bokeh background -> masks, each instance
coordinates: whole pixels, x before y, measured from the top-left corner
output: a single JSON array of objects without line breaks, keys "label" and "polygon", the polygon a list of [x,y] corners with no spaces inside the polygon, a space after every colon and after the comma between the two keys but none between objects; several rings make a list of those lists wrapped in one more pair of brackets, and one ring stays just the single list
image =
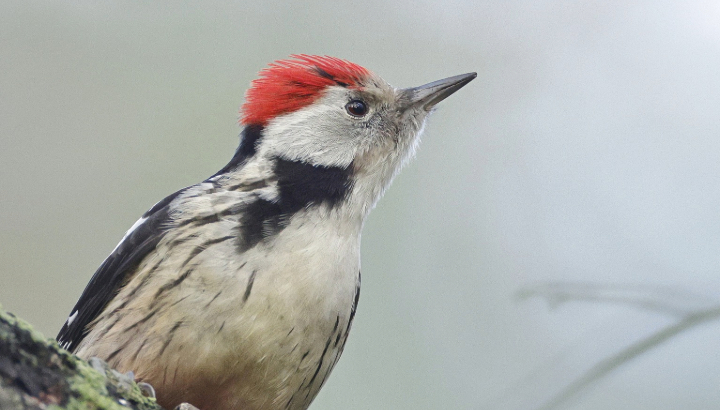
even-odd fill
[{"label": "bokeh background", "polygon": [[370,68],[398,87],[407,87],[475,70],[479,78],[443,103],[431,119],[416,160],[403,171],[369,219],[363,237],[363,288],[358,314],[342,360],[311,408],[316,409],[707,409],[720,407],[720,159],[720,7],[717,2],[595,1],[361,1],[256,2],[32,1],[0,2],[0,303],[54,337],[93,272],[139,215],[165,195],[210,176],[230,159],[238,141],[237,112],[248,84],[267,63],[294,53],[326,54],[345,58]]}]

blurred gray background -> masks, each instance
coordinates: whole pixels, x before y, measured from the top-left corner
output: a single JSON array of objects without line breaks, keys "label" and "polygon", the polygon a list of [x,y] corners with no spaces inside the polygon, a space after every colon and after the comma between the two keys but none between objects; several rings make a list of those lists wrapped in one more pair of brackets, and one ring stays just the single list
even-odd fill
[{"label": "blurred gray background", "polygon": [[443,103],[431,119],[416,160],[403,171],[369,219],[363,238],[363,288],[358,314],[342,359],[312,409],[707,409],[720,407],[719,313],[720,285],[720,7],[717,2],[525,1],[371,1],[245,2],[35,1],[2,1],[0,14],[0,303],[53,337],[92,274],[134,221],[161,197],[213,174],[230,159],[238,141],[237,112],[249,83],[267,63],[296,52],[343,57],[371,69],[396,86],[407,87],[474,70],[479,78]]}]

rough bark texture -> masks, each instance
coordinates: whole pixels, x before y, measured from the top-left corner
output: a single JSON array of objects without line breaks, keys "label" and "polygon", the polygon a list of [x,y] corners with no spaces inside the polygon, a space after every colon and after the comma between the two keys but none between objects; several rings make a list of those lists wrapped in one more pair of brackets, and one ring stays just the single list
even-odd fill
[{"label": "rough bark texture", "polygon": [[25,322],[6,312],[0,307],[0,410],[41,409],[78,409],[89,410],[102,409],[125,410],[129,409],[146,410],[164,410],[151,398],[145,397],[138,386],[133,382],[132,375],[125,375],[108,368],[102,361],[94,359],[88,363],[59,347],[55,341],[44,337]]}]

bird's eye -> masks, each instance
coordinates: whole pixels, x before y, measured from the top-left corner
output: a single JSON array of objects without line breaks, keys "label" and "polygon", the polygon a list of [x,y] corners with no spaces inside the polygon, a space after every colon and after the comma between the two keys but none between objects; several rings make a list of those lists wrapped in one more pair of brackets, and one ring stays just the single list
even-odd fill
[{"label": "bird's eye", "polygon": [[347,103],[345,107],[347,112],[351,115],[357,117],[362,117],[366,115],[368,111],[368,107],[366,103],[360,100],[353,100]]}]

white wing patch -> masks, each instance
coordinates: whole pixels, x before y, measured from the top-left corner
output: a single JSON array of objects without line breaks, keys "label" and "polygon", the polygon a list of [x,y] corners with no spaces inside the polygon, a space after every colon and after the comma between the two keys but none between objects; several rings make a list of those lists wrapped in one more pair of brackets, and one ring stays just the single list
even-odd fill
[{"label": "white wing patch", "polygon": [[74,321],[77,317],[79,312],[77,309],[75,312],[71,314],[67,320],[67,326],[70,326]]},{"label": "white wing patch", "polygon": [[[70,326],[75,320],[78,316],[79,310],[75,310],[68,318],[65,326],[66,328]],[[58,341],[61,347],[65,349],[66,349],[70,346],[71,342],[70,341],[66,341],[62,339],[59,339]]]},{"label": "white wing patch", "polygon": [[148,218],[146,217],[142,217],[134,223],[131,227],[125,234],[121,240],[116,246],[111,253],[111,254],[115,252],[122,243],[126,240],[129,235],[145,222]]}]

